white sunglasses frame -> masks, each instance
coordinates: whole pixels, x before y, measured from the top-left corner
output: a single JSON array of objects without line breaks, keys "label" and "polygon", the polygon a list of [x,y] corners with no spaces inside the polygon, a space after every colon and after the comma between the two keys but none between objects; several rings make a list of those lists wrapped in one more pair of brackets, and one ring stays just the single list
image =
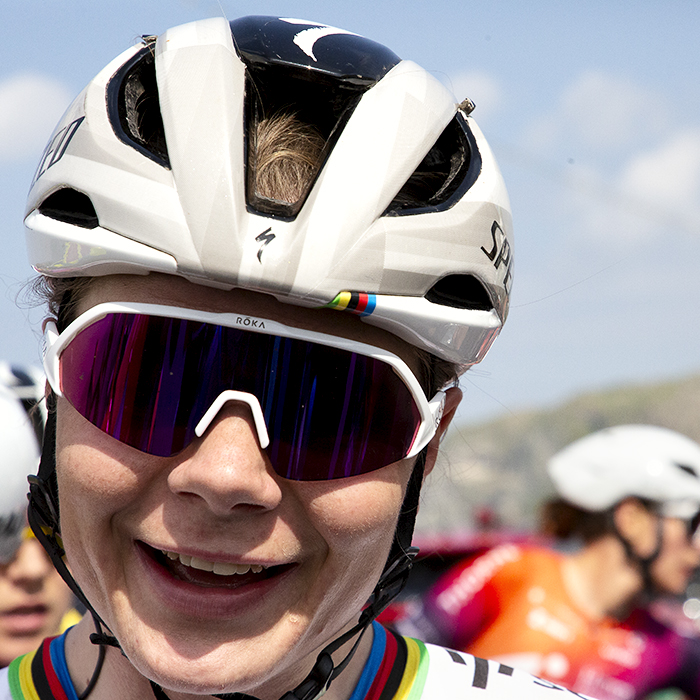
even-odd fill
[{"label": "white sunglasses frame", "polygon": [[[400,357],[385,349],[342,337],[290,326],[271,320],[238,313],[216,313],[182,307],[132,302],[108,302],[91,307],[72,322],[59,334],[54,321],[47,321],[44,328],[43,351],[43,363],[47,379],[56,396],[63,396],[60,384],[60,357],[62,352],[81,331],[96,321],[110,314],[146,315],[207,323],[262,334],[302,340],[367,356],[390,365],[408,388],[418,408],[421,422],[406,459],[417,455],[430,441],[437,431],[444,409],[446,394],[440,390],[429,401],[412,371]],[[250,405],[261,448],[265,449],[270,442],[258,398],[249,393],[228,390],[221,393],[214,401],[195,428],[196,436],[201,437],[224,404],[230,400],[241,401]]]}]

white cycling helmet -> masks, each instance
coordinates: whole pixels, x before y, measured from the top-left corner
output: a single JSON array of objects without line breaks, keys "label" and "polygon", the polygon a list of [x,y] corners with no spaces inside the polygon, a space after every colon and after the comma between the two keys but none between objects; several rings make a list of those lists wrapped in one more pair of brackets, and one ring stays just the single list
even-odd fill
[{"label": "white cycling helmet", "polygon": [[40,443],[43,435],[43,427],[46,421],[47,411],[44,396],[46,384],[46,377],[42,370],[30,365],[18,365],[9,363],[5,361],[0,361],[0,384],[11,389],[14,394],[21,402],[25,410],[29,413]]},{"label": "white cycling helmet", "polygon": [[0,448],[2,452],[0,463],[0,535],[0,564],[10,560],[20,544],[23,529],[26,525],[27,495],[29,488],[27,480],[28,475],[36,473],[39,462],[39,445],[32,422],[17,396],[10,388],[0,383]]},{"label": "white cycling helmet", "polygon": [[[361,314],[364,320],[465,369],[483,358],[506,319],[512,272],[512,225],[507,193],[494,157],[470,113],[471,102],[459,102],[432,74],[374,42],[343,30],[295,19],[253,16],[229,22],[219,17],[172,28],[160,37],[147,37],[106,66],[70,106],[48,144],[30,190],[25,220],[30,261],[36,270],[48,276],[96,276],[117,273],[144,274],[153,271],[181,276],[197,283],[226,289],[240,287],[272,294],[280,300],[303,306],[329,306]],[[319,130],[325,140],[322,165],[306,195],[292,205],[268,199],[254,192],[246,144],[251,113],[261,109],[268,113],[287,108]],[[414,188],[416,171],[428,172],[433,183],[406,204],[403,195]]]},{"label": "white cycling helmet", "polygon": [[606,510],[627,497],[638,497],[659,503],[662,514],[670,517],[691,518],[700,510],[700,445],[687,437],[669,429],[648,425],[623,425],[604,429],[576,441],[553,456],[548,463],[548,471],[560,496],[567,501],[590,512]]}]

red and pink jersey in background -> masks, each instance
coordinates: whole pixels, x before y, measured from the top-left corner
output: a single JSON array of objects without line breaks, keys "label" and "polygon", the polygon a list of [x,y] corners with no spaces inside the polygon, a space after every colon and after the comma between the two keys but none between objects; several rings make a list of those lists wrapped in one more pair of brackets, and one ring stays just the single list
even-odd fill
[{"label": "red and pink jersey in background", "polygon": [[485,658],[497,660],[600,700],[634,700],[660,688],[677,687],[692,698],[700,698],[700,639],[662,622],[645,609],[637,609],[623,622],[610,618],[595,622],[578,610],[564,588],[561,570],[563,555],[542,547],[512,544],[503,544],[455,566],[432,587],[424,598],[421,610],[398,627],[404,632]]}]

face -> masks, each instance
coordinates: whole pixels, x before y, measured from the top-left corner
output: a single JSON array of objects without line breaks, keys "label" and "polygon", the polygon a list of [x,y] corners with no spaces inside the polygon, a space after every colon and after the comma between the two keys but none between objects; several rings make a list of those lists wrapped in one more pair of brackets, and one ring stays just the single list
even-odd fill
[{"label": "face", "polygon": [[667,593],[679,595],[684,592],[695,570],[700,564],[700,543],[689,539],[686,522],[679,518],[662,518],[662,547],[659,555],[653,564],[651,570],[654,582],[658,588]]},{"label": "face", "polygon": [[[173,457],[153,457],[121,443],[89,424],[64,400],[58,401],[57,470],[61,503],[61,532],[74,576],[139,672],[174,690],[202,693],[221,692],[223,688],[278,696],[303,678],[321,647],[355,622],[385,564],[412,464],[407,459],[366,475],[333,481],[297,482],[278,478],[260,447],[247,405],[228,402],[202,437]],[[234,311],[382,345],[412,361],[404,343],[345,314],[285,306],[269,297],[236,290],[229,292],[209,289],[172,278],[151,276],[144,278],[106,278],[96,281],[85,297],[81,310],[104,301],[145,301],[220,312]]]},{"label": "face", "polygon": [[70,591],[56,572],[41,545],[34,538],[23,540],[13,559],[7,564],[0,565],[0,667],[8,665],[13,659],[36,648],[44,637],[57,633],[61,619],[70,606],[71,598]]}]

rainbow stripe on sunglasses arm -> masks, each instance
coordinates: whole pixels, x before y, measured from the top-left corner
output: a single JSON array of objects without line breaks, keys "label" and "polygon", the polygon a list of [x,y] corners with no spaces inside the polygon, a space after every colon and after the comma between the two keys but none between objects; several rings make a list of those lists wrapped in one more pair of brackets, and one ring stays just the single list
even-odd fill
[{"label": "rainbow stripe on sunglasses arm", "polygon": [[54,323],[46,324],[44,366],[50,384],[57,395],[64,396],[83,417],[115,439],[144,452],[163,457],[177,454],[203,433],[227,401],[243,401],[249,405],[261,445],[278,475],[294,480],[324,480],[364,474],[419,453],[434,435],[444,407],[445,393],[440,391],[428,402],[414,374],[402,359],[385,349],[328,334],[292,327],[270,320],[230,313],[219,313],[150,304],[108,302],[89,309],[58,335]]}]

